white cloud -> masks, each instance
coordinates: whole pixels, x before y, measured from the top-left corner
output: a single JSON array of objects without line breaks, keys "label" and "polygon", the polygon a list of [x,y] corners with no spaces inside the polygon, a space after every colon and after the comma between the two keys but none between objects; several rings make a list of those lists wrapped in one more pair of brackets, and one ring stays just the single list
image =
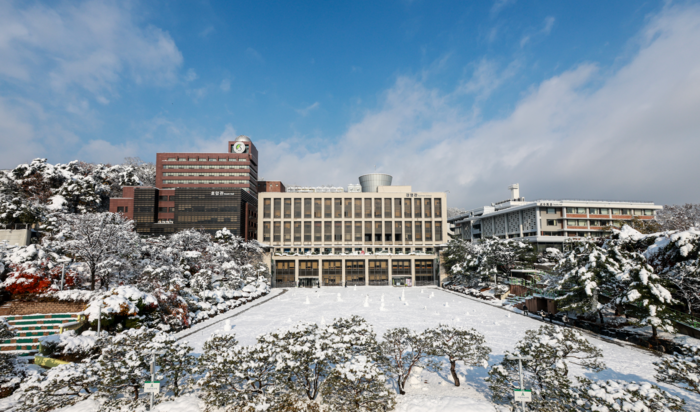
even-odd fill
[{"label": "white cloud", "polygon": [[198,77],[194,69],[190,68],[187,72],[184,78],[186,82],[190,82],[196,80]]},{"label": "white cloud", "polygon": [[264,63],[264,60],[262,56],[259,52],[254,49],[249,47],[245,50],[246,55],[255,60],[256,60],[261,63]]},{"label": "white cloud", "polygon": [[520,99],[511,113],[502,118],[483,122],[476,122],[473,108],[465,108],[456,102],[455,92],[445,93],[431,89],[412,77],[399,77],[392,88],[382,95],[382,107],[366,114],[335,143],[327,143],[322,149],[310,150],[303,136],[275,143],[253,140],[260,149],[261,174],[293,184],[339,184],[356,183],[357,177],[379,165],[378,171],[394,174],[396,184],[411,184],[416,190],[449,191],[449,203],[456,206],[475,207],[505,198],[507,184],[520,183],[522,194],[528,198],[592,198],[653,200],[660,203],[700,201],[697,179],[700,169],[697,154],[700,150],[700,55],[688,51],[700,49],[700,8],[673,6],[652,17],[638,38],[638,50],[626,64],[615,71],[599,70],[596,64],[582,64],[536,85]]},{"label": "white cloud", "polygon": [[231,81],[228,79],[223,79],[220,85],[221,90],[225,92],[228,92],[230,89]]},{"label": "white cloud", "polygon": [[492,4],[491,12],[493,15],[497,14],[503,9],[515,3],[517,1],[515,0],[495,0],[493,6]]},{"label": "white cloud", "polygon": [[316,109],[320,106],[320,102],[316,102],[306,107],[301,109],[297,109],[296,112],[303,116],[307,116],[310,112]]},{"label": "white cloud", "polygon": [[520,66],[520,62],[516,60],[511,62],[507,67],[499,72],[498,63],[483,57],[480,61],[475,64],[472,76],[469,80],[463,81],[457,89],[457,93],[475,94],[478,100],[486,98],[495,90],[515,74]]},{"label": "white cloud", "polygon": [[528,44],[533,38],[539,38],[547,36],[550,34],[556,20],[553,16],[549,16],[544,19],[541,29],[536,31],[532,31],[526,34],[521,38],[520,43],[521,48]]},{"label": "white cloud", "polygon": [[555,22],[555,18],[552,16],[547,16],[544,21],[544,25],[541,31],[543,34],[548,35],[550,34],[553,26]]}]

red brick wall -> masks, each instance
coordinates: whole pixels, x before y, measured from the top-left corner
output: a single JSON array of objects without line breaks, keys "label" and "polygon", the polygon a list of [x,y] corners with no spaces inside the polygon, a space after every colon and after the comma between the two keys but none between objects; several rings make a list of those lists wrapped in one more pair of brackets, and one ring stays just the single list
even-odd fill
[{"label": "red brick wall", "polygon": [[9,301],[0,308],[0,316],[19,315],[43,314],[66,313],[73,313],[85,310],[86,304],[63,302],[31,302]]}]

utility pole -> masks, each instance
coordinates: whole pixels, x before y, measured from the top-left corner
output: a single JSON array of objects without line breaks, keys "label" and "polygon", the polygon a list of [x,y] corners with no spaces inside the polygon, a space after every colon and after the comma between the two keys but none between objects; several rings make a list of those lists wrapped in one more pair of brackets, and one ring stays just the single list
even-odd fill
[{"label": "utility pole", "polygon": [[[519,366],[520,389],[520,392],[523,393],[525,392],[522,370],[522,361],[524,360],[528,361],[529,360],[533,360],[533,358],[529,356],[521,356],[507,355],[505,359],[512,360],[518,360]],[[523,412],[526,412],[526,405],[525,407],[526,400],[521,399],[521,403]]]}]

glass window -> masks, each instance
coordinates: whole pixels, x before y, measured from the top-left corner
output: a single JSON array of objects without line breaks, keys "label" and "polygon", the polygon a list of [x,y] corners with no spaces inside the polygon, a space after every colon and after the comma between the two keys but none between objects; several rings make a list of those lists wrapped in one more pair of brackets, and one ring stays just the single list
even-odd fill
[{"label": "glass window", "polygon": [[295,283],[295,261],[275,261],[275,273],[276,281],[278,282]]},{"label": "glass window", "polygon": [[325,222],[324,223],[324,242],[331,242],[332,240],[332,222],[328,221],[327,221]]},{"label": "glass window", "polygon": [[434,200],[434,216],[437,218],[441,218],[442,216],[442,210],[441,203],[441,199],[437,198],[435,199]]},{"label": "glass window", "polygon": [[575,208],[567,207],[566,209],[566,213],[569,214],[575,214]]},{"label": "glass window", "polygon": [[577,208],[577,213],[580,214],[586,214],[587,212],[586,213],[586,208]]},{"label": "glass window", "polygon": [[649,209],[645,209],[644,212],[645,215],[648,216],[653,216],[653,210]]},{"label": "glass window", "polygon": [[124,213],[124,207],[117,207],[117,213]]},{"label": "glass window", "polygon": [[638,216],[643,215],[643,213],[644,211],[640,209],[635,209],[634,211],[633,209],[634,215]]},{"label": "glass window", "polygon": [[399,198],[395,198],[394,201],[394,217],[398,219],[399,219],[402,217],[401,208],[401,199]]},{"label": "glass window", "polygon": [[556,214],[556,209],[554,208],[546,208],[546,213],[549,214]]},{"label": "glass window", "polygon": [[375,222],[375,242],[381,242],[382,240],[382,222]]},{"label": "glass window", "polygon": [[338,242],[342,241],[342,222],[340,221],[335,221],[334,239],[337,243]]},{"label": "glass window", "polygon": [[386,198],[384,201],[384,216],[386,219],[390,219],[392,216],[391,209],[392,203],[390,198]]},{"label": "glass window", "polygon": [[382,212],[381,207],[382,209],[382,203],[381,199],[374,199],[374,209],[375,207],[374,213],[374,217],[377,218],[381,218],[382,216]]},{"label": "glass window", "polygon": [[305,261],[301,260],[299,263],[299,276],[310,277],[317,277],[319,268],[318,261]]},{"label": "glass window", "polygon": [[363,217],[362,216],[362,199],[356,198],[358,199],[354,199],[354,217],[358,219]]},{"label": "glass window", "polygon": [[412,232],[413,234],[412,226],[412,222],[405,222],[404,225],[405,231],[404,236],[406,241],[413,241]]},{"label": "glass window", "polygon": [[314,242],[321,242],[322,240],[322,228],[321,223],[320,221],[316,221],[315,223],[314,221]]},{"label": "glass window", "polygon": [[610,213],[608,208],[601,208],[600,210],[600,214],[606,215]]},{"label": "glass window", "polygon": [[388,221],[385,221],[384,228],[384,239],[387,243],[392,241],[392,222]]},{"label": "glass window", "polygon": [[432,242],[432,223],[430,222],[425,222],[425,240],[429,242]]},{"label": "glass window", "polygon": [[417,242],[421,242],[423,240],[422,235],[422,222],[415,222],[415,239]]},{"label": "glass window", "polygon": [[295,222],[293,223],[294,227],[294,242],[301,242],[301,222]]},{"label": "glass window", "polygon": [[299,198],[295,198],[294,201],[294,218],[296,219],[300,219],[302,215],[301,199]]},{"label": "glass window", "polygon": [[285,198],[284,201],[284,218],[286,219],[290,219],[291,217],[291,198]]},{"label": "glass window", "polygon": [[270,222],[264,222],[263,225],[263,242],[269,242],[270,240]]},{"label": "glass window", "polygon": [[424,204],[424,216],[427,218],[431,218],[432,213],[431,208],[432,204],[431,199],[425,199]]},{"label": "glass window", "polygon": [[354,238],[355,242],[361,242],[362,240],[362,223],[357,221],[354,223],[355,229],[355,236]]},{"label": "glass window", "polygon": [[331,218],[332,216],[332,209],[331,211],[332,202],[330,198],[325,198],[324,201],[324,218]]},{"label": "glass window", "polygon": [[346,221],[344,225],[345,227],[345,236],[344,238],[346,242],[350,242],[353,240],[352,235],[352,222],[348,221]]},{"label": "glass window", "polygon": [[314,201],[314,218],[320,218],[322,217],[321,204],[321,199],[319,198],[315,198]]},{"label": "glass window", "polygon": [[366,198],[365,201],[364,210],[365,208],[365,218],[371,218],[372,216],[372,201],[370,198]]},{"label": "glass window", "polygon": [[290,243],[291,241],[291,222],[284,222],[284,242],[286,243]]},{"label": "glass window", "polygon": [[600,209],[598,208],[589,208],[589,213],[592,214],[600,214]]},{"label": "glass window", "polygon": [[368,221],[366,221],[365,224],[364,232],[365,236],[365,242],[371,242],[372,240],[372,223]]},{"label": "glass window", "polygon": [[274,200],[274,218],[277,219],[281,218],[281,199],[277,198],[275,199]]},{"label": "glass window", "polygon": [[[414,211],[414,217],[416,218],[420,218],[422,217],[421,206],[421,200],[419,199],[413,199],[415,200],[414,203],[415,208]],[[417,234],[416,236],[416,240],[418,240]]]},{"label": "glass window", "polygon": [[410,260],[403,260],[393,259],[392,262],[392,275],[396,276],[397,275],[411,275]]},{"label": "glass window", "polygon": [[339,219],[343,217],[342,208],[342,200],[341,198],[337,198],[335,199],[334,200],[334,217],[335,219]]},{"label": "glass window", "polygon": [[280,234],[280,222],[274,222],[274,226],[273,239],[274,242],[280,242],[281,239]]},{"label": "glass window", "polygon": [[632,212],[628,209],[622,209],[622,215],[630,215],[631,213]]},{"label": "glass window", "polygon": [[404,217],[407,218],[412,218],[412,206],[411,199],[409,198],[405,199],[404,200]]},{"label": "glass window", "polygon": [[347,218],[352,218],[352,199],[346,198],[344,201],[344,217]]},{"label": "glass window", "polygon": [[309,221],[305,221],[304,224],[304,242],[311,242],[312,237],[311,230],[311,222]]},{"label": "glass window", "polygon": [[265,199],[264,200],[264,218],[270,218],[271,216],[271,199],[267,198]]},{"label": "glass window", "polygon": [[556,220],[551,219],[547,219],[546,222],[547,226],[556,226],[557,224],[556,225]]},{"label": "glass window", "polygon": [[435,224],[435,240],[436,242],[440,242],[443,241],[442,228],[442,222],[436,221]]},{"label": "glass window", "polygon": [[621,210],[619,209],[612,209],[612,215],[621,215]]}]

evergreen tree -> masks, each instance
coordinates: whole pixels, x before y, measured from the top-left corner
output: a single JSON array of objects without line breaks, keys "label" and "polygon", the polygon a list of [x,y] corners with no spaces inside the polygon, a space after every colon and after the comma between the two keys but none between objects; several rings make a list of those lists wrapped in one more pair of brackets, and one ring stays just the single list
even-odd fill
[{"label": "evergreen tree", "polygon": [[460,381],[456,371],[456,362],[462,362],[467,366],[480,366],[484,367],[488,366],[488,361],[491,350],[485,346],[485,338],[475,330],[450,326],[441,324],[436,328],[426,330],[424,334],[426,338],[432,345],[432,350],[431,354],[435,356],[446,357],[450,364],[450,370],[455,386],[460,386]]},{"label": "evergreen tree", "polygon": [[193,383],[193,374],[197,365],[197,359],[192,355],[193,348],[189,346],[186,341],[180,342],[175,339],[172,335],[164,333],[160,333],[153,339],[151,347],[157,351],[163,351],[158,358],[158,371],[160,375],[164,377],[170,389],[175,397],[180,396],[184,390],[188,389]]},{"label": "evergreen tree", "polygon": [[344,363],[337,365],[327,379],[322,391],[323,402],[331,411],[344,412],[368,412],[393,410],[395,403],[395,395],[387,388],[385,383],[386,379],[380,368],[365,356],[359,355]]},{"label": "evergreen tree", "polygon": [[660,382],[668,383],[686,390],[700,394],[700,346],[692,345],[684,345],[679,351],[670,356],[665,356],[658,361],[654,363],[657,373],[654,377]]},{"label": "evergreen tree", "polygon": [[[24,378],[28,375],[28,371],[26,365],[23,360],[18,359],[16,355],[12,354],[8,354],[0,352],[0,388],[16,388]],[[13,338],[15,334],[3,318],[0,318],[0,340]]]},{"label": "evergreen tree", "polygon": [[434,370],[440,367],[430,356],[432,345],[425,335],[417,333],[404,327],[388,330],[383,336],[383,341],[380,345],[382,354],[384,358],[383,363],[387,372],[393,375],[397,383],[400,395],[405,395],[405,385],[414,369],[417,367],[425,368]]},{"label": "evergreen tree", "polygon": [[657,386],[647,382],[640,383],[616,380],[599,381],[595,382],[587,378],[578,377],[579,385],[573,391],[575,395],[574,410],[584,412],[615,411],[644,411],[667,412],[681,412],[686,410],[683,406],[685,402],[680,398],[673,396],[662,390]]},{"label": "evergreen tree", "polygon": [[73,405],[92,396],[98,383],[97,367],[94,361],[87,360],[83,362],[64,364],[49,369],[43,374],[34,374],[19,388],[16,397],[18,401],[19,410],[26,411],[45,412]]}]

